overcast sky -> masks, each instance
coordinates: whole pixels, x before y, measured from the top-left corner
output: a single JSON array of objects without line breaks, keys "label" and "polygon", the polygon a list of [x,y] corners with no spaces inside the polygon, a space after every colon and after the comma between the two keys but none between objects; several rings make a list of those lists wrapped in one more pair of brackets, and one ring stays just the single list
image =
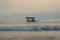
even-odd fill
[{"label": "overcast sky", "polygon": [[60,0],[0,0],[0,14],[7,14],[20,13],[24,13],[22,14],[27,13],[35,13],[36,12],[37,13],[44,12],[42,13],[47,12],[59,12],[60,10]]},{"label": "overcast sky", "polygon": [[20,13],[24,14],[27,14],[40,13],[53,12],[60,12],[60,0],[0,0],[0,15],[7,14],[17,14],[15,13],[22,14]]}]

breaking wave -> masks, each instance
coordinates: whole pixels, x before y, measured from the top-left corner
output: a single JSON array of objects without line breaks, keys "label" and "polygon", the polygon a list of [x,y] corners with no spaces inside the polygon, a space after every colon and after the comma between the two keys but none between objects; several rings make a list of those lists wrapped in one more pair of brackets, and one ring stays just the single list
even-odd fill
[{"label": "breaking wave", "polygon": [[53,26],[47,25],[44,26],[40,25],[34,25],[36,26],[33,25],[31,26],[0,26],[0,31],[44,31],[42,30],[47,31],[53,31],[60,30],[60,25],[55,26],[57,25],[54,26],[53,24]]}]

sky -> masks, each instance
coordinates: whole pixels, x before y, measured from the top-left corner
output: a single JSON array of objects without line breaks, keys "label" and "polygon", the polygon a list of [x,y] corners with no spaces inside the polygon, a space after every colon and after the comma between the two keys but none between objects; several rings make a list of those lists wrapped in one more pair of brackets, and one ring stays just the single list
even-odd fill
[{"label": "sky", "polygon": [[[46,13],[50,14],[51,13],[50,17],[52,15],[53,12],[53,15],[54,15],[54,12],[56,14],[58,13],[57,17],[60,14],[60,0],[0,0],[0,17],[5,17],[5,15],[11,15],[11,14],[23,14],[24,15],[24,14],[37,14],[38,13],[38,14],[43,14],[42,16],[45,15]],[[3,15],[3,16],[2,15]],[[38,16],[38,15],[37,16]],[[7,16],[6,16],[7,17]],[[13,17],[13,16],[12,17]]]}]

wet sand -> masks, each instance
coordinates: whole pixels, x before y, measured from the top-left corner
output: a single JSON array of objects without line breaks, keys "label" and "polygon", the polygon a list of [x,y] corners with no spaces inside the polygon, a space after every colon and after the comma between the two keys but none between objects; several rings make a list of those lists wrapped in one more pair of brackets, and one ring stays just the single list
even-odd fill
[{"label": "wet sand", "polygon": [[39,31],[41,32],[37,31],[29,31],[31,32],[25,31],[0,31],[0,40],[60,40],[60,31]]}]

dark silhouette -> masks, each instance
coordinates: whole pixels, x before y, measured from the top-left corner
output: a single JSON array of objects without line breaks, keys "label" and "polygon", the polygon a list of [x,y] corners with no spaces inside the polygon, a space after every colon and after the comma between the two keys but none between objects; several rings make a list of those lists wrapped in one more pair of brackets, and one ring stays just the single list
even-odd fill
[{"label": "dark silhouette", "polygon": [[30,22],[35,22],[35,17],[26,17],[24,18],[28,20],[25,21]]}]

